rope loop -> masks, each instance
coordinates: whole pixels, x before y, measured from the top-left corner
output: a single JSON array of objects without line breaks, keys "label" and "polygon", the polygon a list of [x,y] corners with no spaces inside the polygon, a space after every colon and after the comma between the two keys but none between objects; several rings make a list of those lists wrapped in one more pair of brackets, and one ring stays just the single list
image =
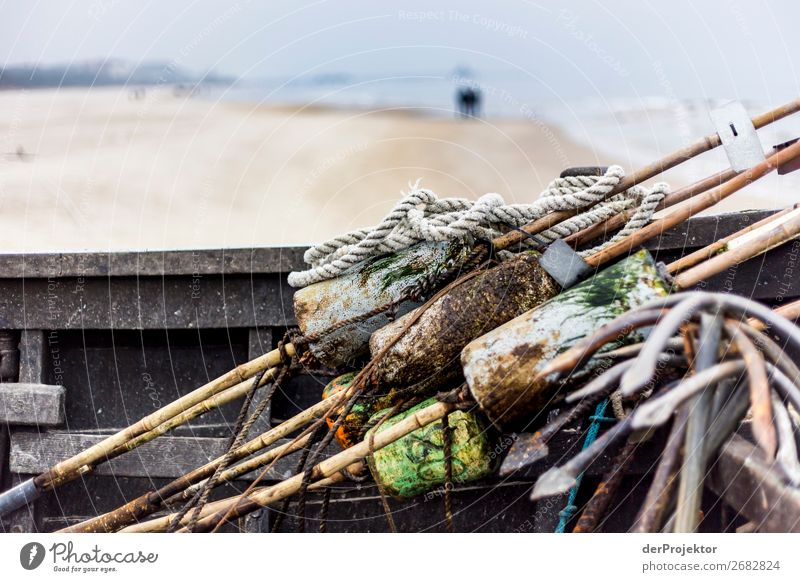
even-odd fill
[{"label": "rope loop", "polygon": [[636,211],[620,233],[605,245],[640,228],[649,221],[656,207],[668,192],[668,185],[659,182],[652,190],[637,185],[624,192],[608,197],[626,175],[618,164],[609,167],[603,176],[569,176],[554,179],[532,204],[506,204],[500,193],[488,193],[473,201],[462,198],[439,198],[433,191],[420,187],[419,182],[410,185],[410,190],[378,225],[346,233],[307,250],[303,256],[309,270],[289,273],[288,283],[294,287],[303,287],[345,274],[364,261],[385,254],[396,253],[422,241],[470,243],[476,239],[488,240],[556,211],[586,210],[540,234],[540,238],[548,243],[608,219],[612,216],[635,207]]}]

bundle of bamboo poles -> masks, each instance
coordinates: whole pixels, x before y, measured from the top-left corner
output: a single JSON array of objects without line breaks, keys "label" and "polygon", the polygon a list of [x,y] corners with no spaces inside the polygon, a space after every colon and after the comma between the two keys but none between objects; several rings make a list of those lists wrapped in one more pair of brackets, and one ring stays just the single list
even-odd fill
[{"label": "bundle of bamboo poles", "polygon": [[[506,461],[505,474],[546,455],[546,445],[556,428],[575,421],[605,398],[625,399],[632,407],[613,428],[566,462],[540,476],[531,495],[536,499],[568,491],[598,454],[618,448],[614,462],[578,518],[573,531],[586,532],[600,528],[620,484],[626,466],[631,463],[639,448],[661,425],[671,425],[647,496],[631,529],[640,532],[694,532],[701,525],[703,489],[719,449],[745,424],[749,425],[753,439],[769,463],[774,463],[776,476],[790,488],[800,486],[800,461],[794,435],[800,427],[800,370],[785,349],[800,350],[800,329],[787,319],[800,316],[800,301],[774,311],[746,298],[725,294],[686,292],[649,304],[623,315],[554,360],[540,375],[567,375],[598,358],[614,364],[582,388],[567,395],[566,401],[575,405],[550,425],[530,437]],[[641,327],[655,325],[646,342],[603,353],[598,351]],[[800,514],[793,521],[800,528]]]},{"label": "bundle of bamboo poles", "polygon": [[[281,349],[244,364],[91,448],[59,464],[33,480],[16,500],[26,501],[90,471],[98,464],[128,451],[207,411],[245,395],[278,376],[277,367],[296,356],[323,334],[304,338],[298,345],[287,343]],[[381,372],[382,360],[405,334],[409,333],[434,303],[483,274],[479,270],[450,284],[436,294],[418,311],[407,316],[400,325],[401,333],[377,349],[372,361],[350,389],[343,391],[260,436],[236,447],[223,458],[217,459],[168,487],[171,497],[211,476],[222,467],[220,482],[233,478],[245,470],[238,465],[229,469],[226,465],[257,453],[309,423],[332,414],[340,409]],[[628,251],[648,238],[712,205],[800,153],[797,147],[792,146],[768,158],[766,162],[740,175],[731,171],[715,174],[666,198],[664,207],[683,202],[679,210],[672,213],[667,220],[657,221],[638,235],[631,237],[589,259],[590,264],[598,266]],[[692,157],[719,145],[719,136],[710,136],[627,177],[610,195],[620,192]],[[268,450],[246,461],[251,468],[261,463],[272,463],[281,456],[300,449],[310,441],[311,433],[307,428],[300,437],[278,449]],[[575,213],[571,211],[552,214],[523,227],[524,233],[534,235]],[[754,125],[758,128],[797,111],[800,107],[798,100],[754,119]],[[495,250],[508,249],[521,242],[526,235],[512,231],[492,242]],[[602,229],[594,227],[572,238],[572,243],[582,244],[603,233]],[[142,506],[147,511],[161,506],[161,495],[151,495]],[[625,215],[619,215],[604,225],[610,230],[625,222]],[[5,512],[10,505],[0,495],[0,512]],[[456,346],[456,352],[460,351],[459,341],[451,345],[439,338],[439,345]],[[341,322],[331,328],[339,329],[354,322]],[[504,322],[490,321],[489,326]],[[138,509],[129,516],[139,516]]]}]

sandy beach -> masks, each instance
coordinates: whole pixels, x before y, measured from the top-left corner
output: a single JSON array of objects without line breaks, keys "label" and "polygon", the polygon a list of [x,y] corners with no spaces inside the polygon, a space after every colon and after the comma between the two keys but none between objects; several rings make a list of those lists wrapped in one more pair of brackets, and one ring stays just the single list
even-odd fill
[{"label": "sandy beach", "polygon": [[[0,93],[0,241],[4,252],[235,247],[308,244],[357,227],[375,224],[416,179],[442,196],[476,197],[487,192],[499,192],[509,202],[529,202],[566,166],[613,162],[607,153],[577,144],[556,128],[534,120],[459,120],[400,109],[370,111],[248,104],[176,96],[169,89],[151,90],[136,100],[130,90],[110,89],[10,91]],[[723,210],[776,205],[747,194],[719,208]],[[694,176],[684,170],[671,174],[675,188]]]}]

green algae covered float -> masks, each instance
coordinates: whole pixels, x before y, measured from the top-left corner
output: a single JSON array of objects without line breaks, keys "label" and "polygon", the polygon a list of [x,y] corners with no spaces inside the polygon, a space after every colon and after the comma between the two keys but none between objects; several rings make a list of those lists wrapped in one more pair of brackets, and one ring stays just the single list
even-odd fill
[{"label": "green algae covered float", "polygon": [[[445,270],[465,259],[469,249],[460,243],[420,243],[396,253],[371,259],[347,274],[299,289],[294,295],[294,311],[299,327],[306,336],[326,330],[344,320],[365,315],[375,309],[400,299],[408,289],[432,281]],[[327,366],[338,367],[366,353],[368,349],[368,341],[372,332],[391,322],[389,313],[381,313],[361,322],[345,326],[311,344],[310,349],[316,358]],[[420,304],[410,301],[403,301],[393,315],[406,313]]]},{"label": "green algae covered float", "polygon": [[[375,452],[368,460],[373,477],[382,484],[388,494],[400,498],[407,498],[434,490],[445,483],[444,436],[442,421],[437,421],[412,432],[393,443]],[[496,467],[496,457],[493,453],[498,435],[481,415],[472,412],[456,411],[448,415],[448,422],[452,430],[452,467],[453,483],[463,483],[491,476]],[[431,398],[402,413],[387,420],[366,434],[376,430],[380,432],[399,422],[418,411],[436,402]]]},{"label": "green algae covered float", "polygon": [[[653,260],[647,251],[642,250],[596,274],[591,278],[497,328],[467,345],[461,353],[462,368],[471,393],[491,421],[499,428],[508,429],[520,428],[546,407],[553,395],[554,386],[545,381],[534,382],[535,375],[556,356],[616,317],[649,301],[667,295],[668,286],[658,273]],[[590,361],[581,372],[588,375],[593,369],[594,361]],[[637,341],[636,336],[627,336],[626,341]]]}]

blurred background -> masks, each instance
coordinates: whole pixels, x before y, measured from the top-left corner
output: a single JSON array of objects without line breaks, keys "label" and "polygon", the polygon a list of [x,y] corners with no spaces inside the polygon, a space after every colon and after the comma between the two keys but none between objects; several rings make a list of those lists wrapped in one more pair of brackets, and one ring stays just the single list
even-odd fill
[{"label": "blurred background", "polygon": [[[524,0],[415,2],[331,1],[214,2],[182,0],[151,2],[41,0],[2,2],[0,26],[0,244],[5,252],[235,247],[307,244],[378,221],[416,180],[443,196],[475,197],[497,191],[509,202],[532,202],[546,184],[568,166],[620,163],[628,172],[714,131],[708,111],[735,98],[754,115],[800,95],[800,84],[793,57],[800,53],[800,4],[790,0],[676,1],[529,2]],[[773,175],[730,198],[714,211],[786,206],[800,200],[800,175]],[[681,166],[662,177],[676,188],[726,167],[725,153],[717,150]],[[790,118],[760,132],[764,149],[800,135],[800,121]]]}]

